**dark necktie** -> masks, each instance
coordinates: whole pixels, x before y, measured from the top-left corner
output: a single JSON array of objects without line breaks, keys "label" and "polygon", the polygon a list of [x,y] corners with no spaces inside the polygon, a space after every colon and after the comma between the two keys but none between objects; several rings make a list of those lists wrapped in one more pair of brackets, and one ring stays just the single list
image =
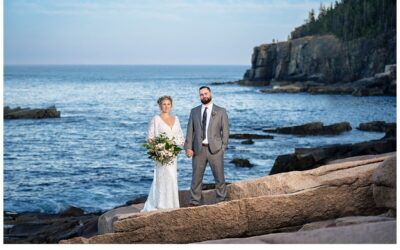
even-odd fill
[{"label": "dark necktie", "polygon": [[207,107],[205,107],[205,109],[203,113],[202,122],[202,134],[204,140],[206,137],[206,129],[207,113]]}]

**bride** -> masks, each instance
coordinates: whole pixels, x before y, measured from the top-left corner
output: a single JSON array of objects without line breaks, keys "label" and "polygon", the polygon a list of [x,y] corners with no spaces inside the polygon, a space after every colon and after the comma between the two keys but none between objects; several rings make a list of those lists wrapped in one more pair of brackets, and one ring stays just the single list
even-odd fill
[{"label": "bride", "polygon": [[[145,212],[168,208],[179,208],[178,184],[177,181],[177,157],[172,162],[167,165],[163,165],[159,162],[155,161],[155,165],[153,181],[149,193],[147,200],[141,212]],[[153,117],[149,125],[147,139],[148,143],[151,143],[153,138],[164,132],[170,139],[174,138],[174,142],[179,146],[183,146],[184,142],[184,138],[178,117],[171,114],[173,99],[169,96],[161,96],[157,102],[159,105],[161,113]]]}]

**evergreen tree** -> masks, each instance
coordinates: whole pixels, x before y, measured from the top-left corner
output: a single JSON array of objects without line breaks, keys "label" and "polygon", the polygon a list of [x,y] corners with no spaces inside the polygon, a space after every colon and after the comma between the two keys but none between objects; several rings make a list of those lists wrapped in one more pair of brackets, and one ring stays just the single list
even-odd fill
[{"label": "evergreen tree", "polygon": [[305,24],[295,29],[291,34],[291,39],[312,35],[316,35],[333,34],[344,40],[350,40],[367,36],[374,36],[391,31],[396,30],[396,0],[339,0],[327,7],[321,4],[319,8],[319,12],[317,18],[314,9],[310,10],[307,20],[305,20]]}]

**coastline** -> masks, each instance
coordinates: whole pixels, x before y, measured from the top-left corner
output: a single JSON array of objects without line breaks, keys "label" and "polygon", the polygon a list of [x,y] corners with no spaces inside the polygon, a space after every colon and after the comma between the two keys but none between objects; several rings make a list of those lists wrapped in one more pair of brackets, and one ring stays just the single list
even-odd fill
[{"label": "coastline", "polygon": [[[60,241],[70,239],[76,237],[81,237],[89,239],[101,234],[113,232],[113,226],[114,220],[119,220],[138,213],[143,206],[146,197],[142,196],[132,200],[128,201],[123,205],[118,206],[113,209],[102,211],[95,213],[84,213],[83,209],[72,207],[65,211],[56,214],[36,213],[14,213],[4,212],[4,243],[57,243]],[[348,159],[349,155],[329,160],[324,164],[346,164],[346,162],[353,162],[359,160],[363,161],[376,157],[372,155],[363,155],[353,156]],[[203,205],[217,205],[215,199],[214,189],[214,184],[205,184],[203,187]],[[181,208],[187,208],[190,195],[188,190],[179,190],[179,197]],[[257,191],[253,189],[245,196],[256,197],[263,194],[260,193],[278,188],[272,186],[272,182],[267,189],[263,188]],[[228,184],[228,189],[232,190],[232,186],[243,185],[240,183],[251,183],[258,179],[250,179]],[[380,157],[388,157],[394,153],[384,153]],[[231,190],[230,199],[236,196]],[[234,199],[244,198],[243,194]],[[283,170],[286,173],[291,170]],[[281,174],[276,174],[272,176],[278,176]],[[267,178],[272,175],[266,175]],[[297,173],[297,170],[292,173]]]},{"label": "coastline", "polygon": [[[228,186],[228,198],[225,202],[214,204],[207,204],[197,207],[185,207],[178,209],[168,209],[145,213],[136,212],[102,215],[108,218],[108,229],[104,224],[98,223],[104,229],[102,234],[89,238],[77,237],[59,242],[64,244],[135,243],[151,243],[155,244],[170,243],[254,243],[251,237],[258,236],[267,237],[267,240],[261,238],[257,243],[395,243],[396,203],[396,180],[393,172],[396,168],[396,152],[385,155],[372,155],[343,160],[342,162],[329,164],[310,170],[285,173],[234,183]],[[354,225],[346,231],[358,237],[344,237],[341,233],[343,226]],[[314,235],[317,231],[320,236],[311,241],[308,234]],[[328,227],[337,227],[337,230],[323,230]],[[289,234],[282,238],[281,233]],[[220,242],[214,240],[227,239]],[[357,233],[352,231],[358,229]]]}]

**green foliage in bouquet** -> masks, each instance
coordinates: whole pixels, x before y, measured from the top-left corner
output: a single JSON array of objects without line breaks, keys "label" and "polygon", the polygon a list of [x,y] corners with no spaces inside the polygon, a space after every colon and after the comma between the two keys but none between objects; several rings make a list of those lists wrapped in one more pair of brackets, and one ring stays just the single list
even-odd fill
[{"label": "green foliage in bouquet", "polygon": [[163,165],[167,165],[173,161],[173,160],[179,153],[182,149],[175,144],[173,140],[175,138],[169,139],[165,133],[161,133],[160,135],[154,138],[153,139],[152,143],[147,143],[143,145],[147,150],[148,158],[159,162]]}]

